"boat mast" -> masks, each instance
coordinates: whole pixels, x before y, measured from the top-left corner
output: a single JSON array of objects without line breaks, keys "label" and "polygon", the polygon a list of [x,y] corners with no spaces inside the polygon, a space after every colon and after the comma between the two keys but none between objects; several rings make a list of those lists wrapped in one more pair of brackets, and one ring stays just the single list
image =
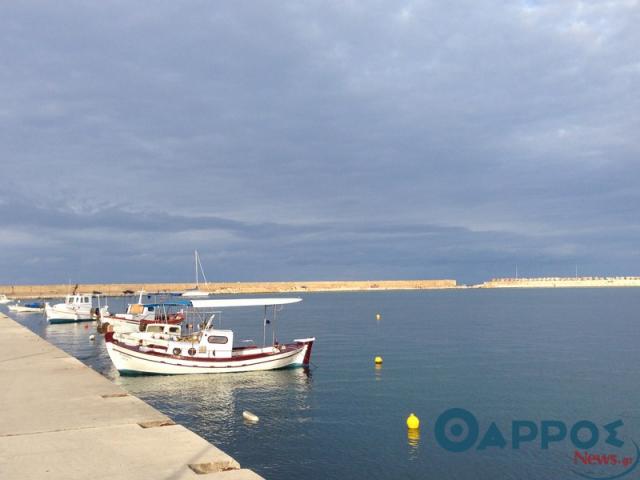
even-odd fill
[{"label": "boat mast", "polygon": [[205,285],[209,284],[208,283],[205,273],[200,260],[199,255],[197,250],[195,250],[195,269],[196,285],[196,289],[199,289],[199,275],[201,272]]},{"label": "boat mast", "polygon": [[198,251],[196,250],[194,251],[195,257],[195,273],[196,285],[196,289],[200,288],[199,287],[199,281],[198,262],[199,264],[198,255]]}]

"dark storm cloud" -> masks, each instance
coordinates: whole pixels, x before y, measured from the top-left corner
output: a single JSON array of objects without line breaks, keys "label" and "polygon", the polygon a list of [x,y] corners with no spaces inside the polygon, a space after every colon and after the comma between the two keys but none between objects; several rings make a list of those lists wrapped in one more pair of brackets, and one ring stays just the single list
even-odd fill
[{"label": "dark storm cloud", "polygon": [[[634,92],[640,76],[638,2],[525,2],[479,4],[472,2],[238,2],[217,4],[197,2],[10,3],[0,6],[0,156],[2,164],[0,281],[54,281],[77,251],[84,260],[67,275],[105,280],[171,278],[188,276],[190,251],[197,247],[216,264],[220,279],[450,277],[466,281],[511,274],[515,264],[528,265],[532,274],[565,273],[579,263],[590,274],[637,273],[640,269],[638,242],[640,97]],[[24,257],[32,260],[27,270],[19,263]]]}]

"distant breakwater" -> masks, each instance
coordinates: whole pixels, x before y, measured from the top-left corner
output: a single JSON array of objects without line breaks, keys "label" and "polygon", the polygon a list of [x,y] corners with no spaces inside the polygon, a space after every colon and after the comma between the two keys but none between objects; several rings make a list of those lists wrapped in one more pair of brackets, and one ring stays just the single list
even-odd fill
[{"label": "distant breakwater", "polygon": [[640,287],[640,277],[634,276],[629,276],[625,277],[550,277],[528,278],[499,278],[488,281],[476,286],[478,288],[584,288],[607,287]]},{"label": "distant breakwater", "polygon": [[[257,294],[280,293],[323,292],[350,291],[418,290],[457,288],[456,280],[444,280],[392,280],[370,281],[339,281],[257,282],[213,283],[199,285],[199,289],[213,294]],[[120,296],[140,291],[166,293],[183,291],[194,287],[194,283],[116,283],[112,284],[78,284],[77,290],[81,293],[99,292],[107,296]],[[0,293],[15,298],[52,298],[65,296],[73,291],[74,285],[60,284],[56,285],[0,285]]]},{"label": "distant breakwater", "polygon": [[[418,280],[345,281],[245,282],[210,283],[199,286],[200,290],[206,291],[213,295],[236,294],[300,293],[309,292],[420,290],[467,288],[588,288],[611,287],[640,287],[640,277],[636,276],[626,277],[550,277],[528,278],[496,278],[470,287],[458,284],[456,280],[444,279]],[[107,296],[120,296],[142,291],[153,293],[165,293],[185,291],[194,287],[194,283],[124,283],[102,284],[78,284],[78,292],[83,293],[99,292]],[[63,297],[73,291],[74,285],[62,284],[52,285],[0,285],[0,293],[18,299]]]}]

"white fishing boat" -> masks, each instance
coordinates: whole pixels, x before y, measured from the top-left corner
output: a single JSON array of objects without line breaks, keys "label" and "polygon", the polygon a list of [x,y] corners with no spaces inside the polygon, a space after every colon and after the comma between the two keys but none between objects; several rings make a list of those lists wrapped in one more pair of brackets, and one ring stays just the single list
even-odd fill
[{"label": "white fishing boat", "polygon": [[11,300],[4,294],[0,294],[0,304],[8,304]]},{"label": "white fishing boat", "polygon": [[208,283],[205,276],[199,256],[198,251],[196,250],[194,251],[195,259],[195,288],[186,290],[179,295],[190,298],[205,297],[209,295],[209,293],[200,289],[199,278],[199,274],[201,273],[206,286]]},{"label": "white fishing boat", "polygon": [[184,308],[191,306],[191,303],[187,300],[182,300],[152,303],[143,303],[143,296],[145,292],[140,292],[139,298],[137,303],[129,304],[125,313],[108,314],[103,316],[97,316],[99,331],[104,332],[110,330],[116,333],[126,333],[144,331],[149,324],[156,323],[160,323],[179,324],[185,319]]},{"label": "white fishing boat", "polygon": [[[311,352],[315,338],[294,339],[291,343],[281,344],[277,341],[275,334],[275,317],[279,306],[300,302],[299,298],[257,299],[192,300],[191,305],[194,310],[210,308],[250,307],[262,306],[265,310],[265,316],[263,320],[263,346],[253,345],[234,347],[234,334],[232,330],[221,328],[221,320],[218,327],[214,326],[214,322],[222,312],[213,312],[200,330],[191,332],[188,328],[164,323],[149,324],[144,332],[119,333],[108,332],[104,335],[108,353],[117,370],[122,374],[189,374],[245,372],[259,370],[267,370],[309,365]],[[271,325],[272,338],[270,345],[266,346],[266,333],[267,325]],[[273,319],[267,319],[267,307],[273,307]]]},{"label": "white fishing boat", "polygon": [[36,302],[21,304],[19,300],[16,304],[11,304],[6,307],[11,311],[18,313],[42,313],[44,310],[44,303]]},{"label": "white fishing boat", "polygon": [[[93,300],[94,296],[91,294],[74,294],[65,296],[65,302],[51,305],[47,302],[44,306],[46,316],[49,323],[55,324],[81,322],[93,320]],[[97,311],[102,316],[108,315],[108,307],[97,306]]]}]

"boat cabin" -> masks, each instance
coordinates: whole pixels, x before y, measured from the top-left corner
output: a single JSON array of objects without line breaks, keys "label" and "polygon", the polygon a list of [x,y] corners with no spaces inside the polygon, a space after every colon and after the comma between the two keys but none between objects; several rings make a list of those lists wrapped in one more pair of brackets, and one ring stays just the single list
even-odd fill
[{"label": "boat cabin", "polygon": [[202,351],[204,346],[206,346],[206,350],[209,355],[207,356],[214,356],[220,358],[229,358],[232,356],[233,346],[233,332],[230,330],[215,330],[211,329],[203,331],[200,343],[200,351]]},{"label": "boat cabin", "polygon": [[129,304],[126,313],[117,315],[121,318],[129,320],[137,319],[154,320],[156,316],[155,305],[148,305],[137,303],[133,304]]},{"label": "boat cabin", "polygon": [[92,296],[88,294],[74,294],[72,295],[67,295],[65,298],[65,304],[69,305],[84,306],[88,305],[91,306],[92,304]]},{"label": "boat cabin", "polygon": [[181,325],[161,324],[151,324],[146,327],[146,333],[154,335],[155,334],[162,338],[163,336],[174,337],[181,337]]},{"label": "boat cabin", "polygon": [[233,354],[233,331],[208,328],[199,332],[189,333],[184,336],[180,325],[154,323],[147,326],[145,331],[138,334],[139,345],[146,349],[157,350],[171,352],[175,355],[182,355],[200,358],[231,358]]}]

